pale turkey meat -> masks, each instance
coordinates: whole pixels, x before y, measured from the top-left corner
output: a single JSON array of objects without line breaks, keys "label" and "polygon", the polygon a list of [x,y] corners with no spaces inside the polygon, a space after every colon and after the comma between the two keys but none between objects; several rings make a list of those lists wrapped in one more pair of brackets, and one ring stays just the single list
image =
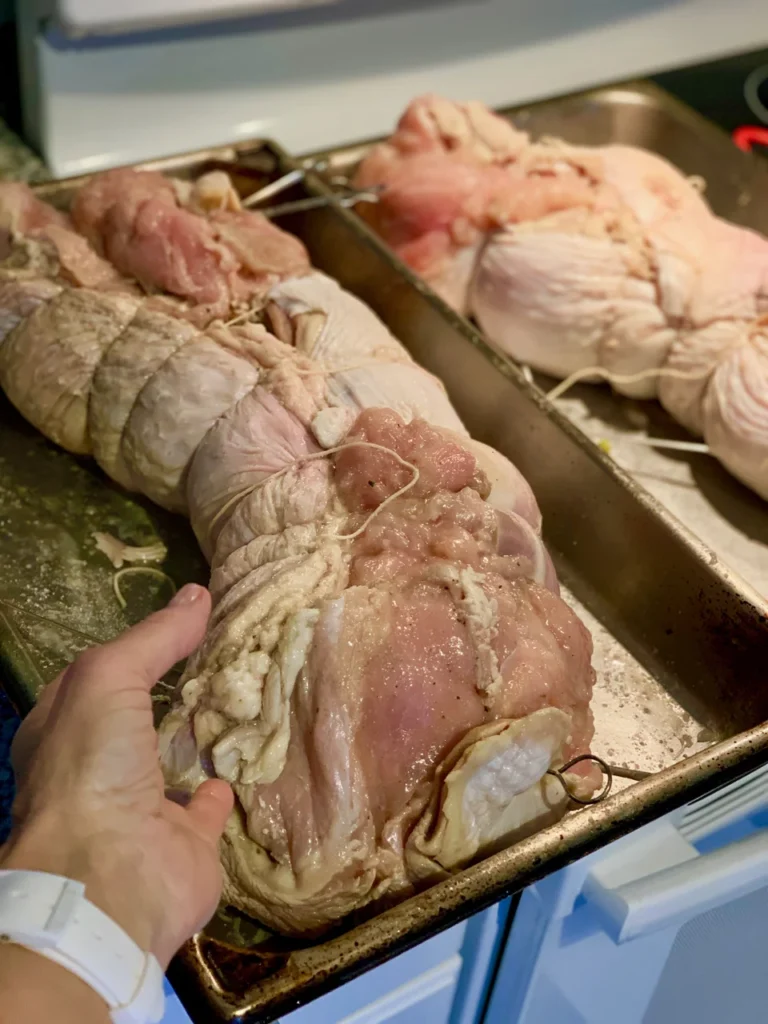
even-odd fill
[{"label": "pale turkey meat", "polygon": [[459,104],[429,95],[411,103],[392,137],[365,156],[355,179],[360,186],[383,186],[380,201],[365,214],[404,260],[456,309],[475,318],[489,338],[520,362],[563,379],[577,372],[609,380],[619,393],[640,398],[659,398],[667,410],[689,430],[705,439],[712,453],[736,476],[766,498],[768,490],[768,239],[714,217],[696,184],[658,156],[626,146],[579,147],[551,139],[536,141],[478,103]]},{"label": "pale turkey meat", "polygon": [[26,185],[13,182],[0,182],[0,260],[5,266],[35,274],[60,276],[68,283],[87,287],[131,291],[131,285],[122,279],[114,267],[95,252],[84,237],[75,230],[69,217],[38,199]]},{"label": "pale turkey meat", "polygon": [[263,215],[243,208],[226,175],[216,171],[191,184],[171,180],[156,172],[137,172],[130,169],[118,169],[96,176],[76,194],[72,207],[72,221],[99,253],[106,257],[121,273],[138,281],[148,293],[165,292],[184,300],[189,315],[202,325],[264,296],[270,285],[283,278],[310,271],[307,254],[299,241],[271,224]]},{"label": "pale turkey meat", "polygon": [[[74,233],[73,222],[42,207],[24,191],[0,192],[8,245],[0,274],[0,383],[8,398],[45,435],[71,452],[91,456],[118,483],[188,516],[212,567],[213,612],[206,638],[187,666],[178,695],[161,728],[161,755],[170,787],[188,791],[214,773],[232,783],[238,801],[222,842],[227,900],[283,933],[318,934],[353,910],[401,897],[554,820],[568,809],[563,787],[546,770],[590,749],[591,639],[559,594],[555,573],[540,536],[540,515],[530,488],[508,459],[468,437],[438,381],[417,365],[368,308],[311,267],[299,242],[258,217],[240,218],[229,235],[220,214],[243,214],[227,179],[209,177],[191,185],[123,171],[96,177],[75,199],[73,217],[89,256],[108,262],[111,276],[91,287],[76,287],[57,252],[48,252],[45,276],[37,259],[17,259],[49,222]],[[573,770],[569,783],[585,797],[595,790],[595,772]]]}]

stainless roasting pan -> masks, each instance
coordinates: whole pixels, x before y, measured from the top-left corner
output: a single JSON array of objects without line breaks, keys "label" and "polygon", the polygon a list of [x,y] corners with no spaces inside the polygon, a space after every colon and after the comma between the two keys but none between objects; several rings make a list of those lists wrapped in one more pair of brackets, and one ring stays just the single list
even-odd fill
[{"label": "stainless roasting pan", "polygon": [[[601,804],[573,812],[559,823],[379,915],[345,924],[335,935],[313,944],[281,940],[225,910],[179,954],[171,968],[171,979],[194,1021],[269,1022],[666,811],[706,793],[768,759],[768,605],[558,410],[506,360],[498,357],[468,323],[448,312],[353,215],[333,203],[280,222],[304,240],[316,265],[369,303],[422,364],[440,376],[471,433],[510,456],[530,480],[544,513],[546,538],[570,600],[593,628],[598,675],[595,752],[613,761],[655,773],[645,781],[627,785]],[[21,707],[29,707],[42,684],[84,645],[108,638],[168,598],[161,581],[137,580],[124,590],[129,604],[123,612],[114,600],[111,568],[95,550],[91,531],[106,529],[143,544],[159,536],[170,548],[166,569],[177,585],[206,575],[188,524],[113,486],[92,463],[56,451],[0,399],[0,659],[7,686]],[[193,175],[215,166],[227,166],[243,194],[297,166],[277,145],[259,141],[190,154],[150,165],[170,173]],[[64,207],[79,180],[45,184],[38,194]],[[280,200],[325,194],[323,183],[311,175]]]}]

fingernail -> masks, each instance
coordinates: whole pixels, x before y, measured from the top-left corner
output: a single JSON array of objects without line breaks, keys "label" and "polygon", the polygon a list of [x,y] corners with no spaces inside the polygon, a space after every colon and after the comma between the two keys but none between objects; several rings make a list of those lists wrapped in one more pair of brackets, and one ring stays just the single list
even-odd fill
[{"label": "fingernail", "polygon": [[205,588],[196,584],[187,584],[181,588],[169,603],[170,607],[186,606],[194,603],[199,600],[202,595],[205,591]]}]

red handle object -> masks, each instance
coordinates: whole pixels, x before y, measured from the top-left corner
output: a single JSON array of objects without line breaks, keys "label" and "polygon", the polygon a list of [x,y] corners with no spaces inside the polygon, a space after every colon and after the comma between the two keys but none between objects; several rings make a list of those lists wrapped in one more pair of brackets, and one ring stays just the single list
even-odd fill
[{"label": "red handle object", "polygon": [[751,126],[747,125],[735,129],[732,134],[732,138],[737,147],[746,152],[751,152],[754,145],[768,146],[768,127]]}]

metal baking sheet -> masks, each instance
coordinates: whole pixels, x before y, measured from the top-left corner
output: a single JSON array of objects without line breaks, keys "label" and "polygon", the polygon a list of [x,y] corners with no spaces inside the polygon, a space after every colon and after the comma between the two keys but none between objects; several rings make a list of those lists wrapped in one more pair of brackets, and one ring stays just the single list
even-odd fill
[{"label": "metal baking sheet", "polygon": [[[310,945],[278,939],[225,911],[181,952],[172,966],[172,981],[195,1021],[247,1021],[264,1024],[650,819],[768,760],[767,605],[542,397],[507,360],[500,359],[465,321],[451,314],[348,212],[331,206],[288,219],[282,224],[304,239],[316,264],[370,304],[424,365],[442,377],[458,411],[473,434],[509,455],[529,478],[545,515],[546,538],[572,601],[594,631],[599,679],[595,700],[598,734],[595,749],[618,760],[633,754],[636,766],[664,770],[589,808],[375,917],[347,925],[327,940]],[[91,464],[54,450],[4,404],[0,420],[0,523],[3,541],[0,550],[0,644],[18,696],[29,704],[39,684],[89,639],[106,639],[164,598],[163,592],[130,591],[127,615],[115,611],[111,568],[92,550],[92,530],[109,529],[137,542],[159,536],[169,545],[168,571],[178,585],[205,572],[186,523],[120,491]],[[197,174],[216,164],[231,166],[238,188],[249,191],[295,165],[270,144],[246,143],[151,165],[175,173]],[[75,181],[44,186],[39,194],[65,206]],[[311,178],[290,197],[323,194],[323,183]]]},{"label": "metal baking sheet", "polygon": [[[607,446],[610,456],[650,492],[763,595],[768,595],[768,507],[760,498],[736,480],[712,456],[651,448],[634,440],[639,436],[690,440],[690,436],[655,402],[626,400],[605,386],[581,384],[571,389],[557,404],[593,442]],[[555,135],[575,144],[596,145],[610,142],[639,146],[661,155],[687,173],[704,179],[706,198],[717,215],[768,234],[768,162],[737,149],[726,133],[651,83],[640,82],[596,90],[499,112],[535,138]],[[323,154],[334,174],[350,174],[372,143],[368,142]],[[557,382],[538,373],[533,379],[545,393]]]}]

